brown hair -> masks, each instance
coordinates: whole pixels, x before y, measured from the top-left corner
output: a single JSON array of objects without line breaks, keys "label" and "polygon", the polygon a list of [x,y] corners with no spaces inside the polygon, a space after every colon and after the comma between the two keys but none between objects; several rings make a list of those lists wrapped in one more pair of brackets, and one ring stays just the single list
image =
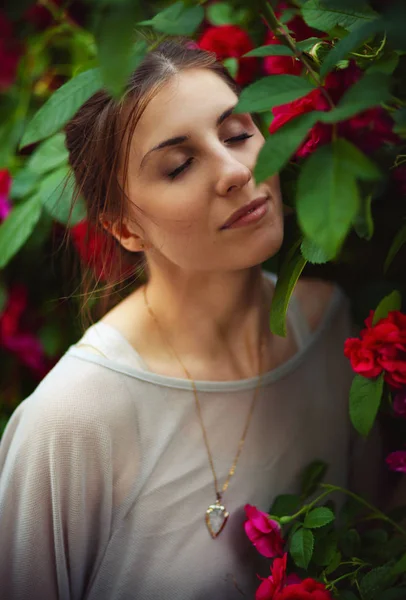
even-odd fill
[{"label": "brown hair", "polygon": [[[136,126],[148,103],[172,76],[186,69],[205,68],[217,73],[238,96],[240,89],[221,62],[217,61],[215,54],[201,49],[191,40],[183,37],[175,37],[162,42],[149,51],[130,77],[120,101],[115,100],[104,90],[98,92],[85,102],[65,128],[69,160],[75,180],[74,205],[78,198],[83,198],[86,206],[88,231],[81,254],[87,257],[81,261],[81,301],[82,327],[86,328],[92,321],[91,304],[95,308],[99,319],[120,297],[120,287],[125,281],[127,288],[148,278],[145,254],[128,252],[111,234],[106,233],[101,224],[101,217],[121,224],[126,208],[126,184],[131,140]],[[122,167],[123,181],[121,186],[117,175]],[[97,292],[107,291],[94,303]]]}]

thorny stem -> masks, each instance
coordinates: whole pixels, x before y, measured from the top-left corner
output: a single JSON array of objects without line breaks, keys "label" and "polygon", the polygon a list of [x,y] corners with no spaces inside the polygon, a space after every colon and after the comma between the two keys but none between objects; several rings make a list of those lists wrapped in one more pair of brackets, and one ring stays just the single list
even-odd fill
[{"label": "thorny stem", "polygon": [[[356,494],[339,486],[335,486],[330,484],[320,484],[320,487],[327,489],[314,500],[308,504],[306,504],[297,512],[283,520],[283,524],[289,523],[298,517],[310,510],[325,497],[336,491],[351,497],[361,504],[365,506],[370,510],[371,510],[375,519],[380,519],[386,522],[403,535],[406,536],[406,530],[391,519],[377,508]],[[271,519],[280,520],[280,517],[270,516]]]},{"label": "thorny stem", "polygon": [[282,23],[277,18],[274,11],[268,1],[269,0],[261,0],[262,10],[262,16],[265,21],[276,37],[280,40],[282,44],[290,48],[306,68],[316,84],[321,90],[328,102],[331,108],[336,107],[327,91],[322,85],[319,73],[313,69],[313,67],[303,52],[298,49],[294,40],[290,35],[288,31]]},{"label": "thorny stem", "polygon": [[[347,578],[358,574],[358,572],[366,565],[360,565],[357,569],[351,572],[344,574],[336,579],[327,583],[327,589],[333,589],[338,582]],[[346,563],[341,563],[341,565],[345,564]]]},{"label": "thorny stem", "polygon": [[343,493],[349,496],[372,511],[375,516],[380,519],[387,522],[389,524],[400,533],[406,537],[406,530],[374,506],[356,494],[350,491],[340,487],[328,484],[321,484],[321,488],[326,488],[329,492],[338,491]]}]

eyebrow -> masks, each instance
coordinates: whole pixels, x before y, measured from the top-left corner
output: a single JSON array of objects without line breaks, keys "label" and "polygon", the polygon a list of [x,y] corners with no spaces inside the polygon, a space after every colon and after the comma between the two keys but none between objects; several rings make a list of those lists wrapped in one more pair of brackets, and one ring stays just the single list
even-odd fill
[{"label": "eyebrow", "polygon": [[[162,141],[147,152],[142,159],[140,164],[139,171],[141,170],[147,158],[152,152],[163,149],[167,147],[179,145],[190,139],[190,135],[181,135]],[[216,120],[216,127],[219,127],[232,113],[237,104],[234,105],[225,110]]]}]

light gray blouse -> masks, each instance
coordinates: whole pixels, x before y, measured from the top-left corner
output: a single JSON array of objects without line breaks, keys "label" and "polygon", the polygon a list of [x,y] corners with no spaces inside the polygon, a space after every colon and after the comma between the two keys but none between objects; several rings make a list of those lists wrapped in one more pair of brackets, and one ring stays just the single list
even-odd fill
[{"label": "light gray blouse", "polygon": [[[237,600],[254,597],[258,582],[256,574],[269,575],[269,561],[259,557],[244,534],[244,504],[249,503],[268,511],[275,495],[297,491],[299,473],[312,459],[321,458],[330,464],[327,481],[343,485],[347,483],[349,434],[348,399],[351,371],[343,353],[343,344],[350,331],[348,302],[337,287],[317,331],[310,332],[294,297],[287,313],[300,350],[287,362],[265,374],[238,468],[223,499],[231,517],[217,540],[211,538],[205,526],[205,511],[215,500],[213,482],[189,380],[164,376],[149,371],[136,351],[116,329],[102,322],[95,323],[65,354],[27,399],[18,406],[9,422],[0,445],[0,600]],[[196,381],[219,483],[223,484],[233,460],[258,378],[235,381]]]}]

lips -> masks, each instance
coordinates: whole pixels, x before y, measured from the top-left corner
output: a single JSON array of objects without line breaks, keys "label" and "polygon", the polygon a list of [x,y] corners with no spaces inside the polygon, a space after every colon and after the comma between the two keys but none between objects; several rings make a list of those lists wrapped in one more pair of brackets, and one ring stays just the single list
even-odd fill
[{"label": "lips", "polygon": [[219,229],[223,229],[227,228],[237,220],[249,212],[254,210],[266,202],[269,196],[264,195],[246,204],[242,207],[233,213],[229,218]]}]

